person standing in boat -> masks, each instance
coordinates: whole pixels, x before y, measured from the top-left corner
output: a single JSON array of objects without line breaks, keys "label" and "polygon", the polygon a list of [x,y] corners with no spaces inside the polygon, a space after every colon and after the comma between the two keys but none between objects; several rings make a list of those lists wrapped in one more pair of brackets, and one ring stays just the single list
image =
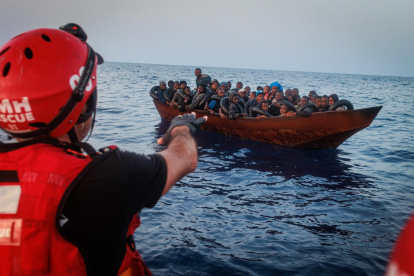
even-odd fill
[{"label": "person standing in boat", "polygon": [[93,130],[97,100],[97,64],[103,63],[103,59],[86,42],[87,36],[81,27],[75,24],[68,24],[58,29],[37,29],[21,34],[0,47],[0,67],[2,71],[0,86],[0,97],[4,108],[2,112],[10,122],[1,121],[0,128],[16,139],[16,143],[0,143],[0,196],[0,225],[2,230],[11,234],[0,237],[0,275],[60,275],[64,276],[109,275],[151,275],[135,246],[134,233],[140,222],[138,214],[144,208],[153,208],[160,198],[181,178],[197,168],[197,146],[191,134],[206,121],[187,114],[173,119],[167,132],[157,143],[168,146],[157,154],[145,155],[120,150],[115,146],[106,147],[97,152],[88,144],[80,142]]},{"label": "person standing in boat", "polygon": [[196,88],[198,88],[200,84],[201,83],[202,83],[207,86],[211,81],[211,77],[209,75],[203,74],[200,68],[196,68],[195,70],[196,82]]}]

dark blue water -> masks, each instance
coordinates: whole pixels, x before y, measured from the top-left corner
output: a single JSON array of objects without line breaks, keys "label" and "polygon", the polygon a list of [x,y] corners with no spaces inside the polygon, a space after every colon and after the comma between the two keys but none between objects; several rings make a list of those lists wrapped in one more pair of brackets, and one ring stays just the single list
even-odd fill
[{"label": "dark blue water", "polygon": [[[302,96],[314,89],[320,94],[337,93],[340,97],[351,100],[356,108],[384,105],[383,108],[370,127],[351,137],[337,149],[313,151],[284,148],[274,145],[228,137],[201,130],[195,136],[199,149],[199,163],[196,171],[182,179],[153,209],[145,209],[142,213],[142,225],[135,234],[138,249],[155,275],[383,275],[394,242],[401,228],[414,209],[413,194],[414,134],[414,78],[237,69],[215,68],[202,68],[203,72],[220,81],[242,81],[253,88],[278,81],[286,88],[298,87]],[[163,149],[155,141],[167,130],[168,122],[161,120],[147,91],[161,80],[187,80],[191,87],[195,86],[194,67],[115,63],[107,63],[99,68],[99,107],[96,127],[90,142],[96,147],[115,144],[124,149],[149,154]]]}]

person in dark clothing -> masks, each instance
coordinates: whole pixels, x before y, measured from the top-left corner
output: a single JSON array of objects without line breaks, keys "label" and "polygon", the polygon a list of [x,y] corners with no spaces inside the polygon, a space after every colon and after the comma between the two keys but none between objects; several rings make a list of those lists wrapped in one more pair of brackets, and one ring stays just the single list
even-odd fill
[{"label": "person in dark clothing", "polygon": [[[97,110],[97,65],[103,63],[103,59],[86,43],[87,35],[79,25],[71,23],[56,29],[35,29],[12,39],[0,48],[0,69],[12,63],[15,68],[2,75],[0,94],[1,103],[10,102],[15,105],[2,111],[6,117],[14,116],[15,110],[23,108],[33,118],[44,123],[34,127],[29,119],[16,121],[12,126],[1,123],[0,128],[12,136],[16,142],[0,144],[0,223],[0,255],[3,261],[0,266],[0,275],[92,275],[147,275],[151,274],[135,247],[134,234],[140,222],[138,215],[143,208],[151,208],[185,175],[194,171],[197,165],[197,147],[192,135],[207,118],[196,120],[194,115],[185,115],[173,119],[166,133],[157,142],[166,146],[164,150],[150,155],[146,155],[120,150],[113,145],[96,152],[91,145],[82,142],[92,130]],[[25,56],[35,57],[38,61],[25,58],[21,51],[30,45],[31,49]],[[9,230],[11,238],[3,234]],[[82,73],[78,75],[79,68],[84,68]]]},{"label": "person in dark clothing", "polygon": [[256,98],[256,93],[257,92],[253,91],[249,93],[249,100],[251,100],[255,98]]},{"label": "person in dark clothing", "polygon": [[257,106],[259,103],[263,101],[264,97],[264,92],[261,92],[261,91],[257,93],[256,98],[251,101],[250,103],[250,107],[248,109],[248,114],[245,115],[248,117],[253,117],[253,113],[252,112],[253,108]]},{"label": "person in dark clothing", "polygon": [[[267,101],[265,100],[258,103],[257,107],[264,111],[268,112],[269,108],[269,105]],[[266,117],[266,116],[259,113],[256,116],[256,118],[259,118]]]},{"label": "person in dark clothing", "polygon": [[332,105],[339,100],[339,98],[337,94],[331,94],[329,97],[329,103],[330,107]]},{"label": "person in dark clothing", "polygon": [[184,112],[187,110],[186,107],[187,106],[191,104],[192,102],[191,88],[187,86],[184,89],[184,94],[186,95],[184,98],[181,96],[180,95],[177,104],[177,106],[180,112]]},{"label": "person in dark clothing", "polygon": [[173,80],[169,80],[168,83],[168,87],[170,88],[171,86],[172,88],[175,82]]},{"label": "person in dark clothing", "polygon": [[323,95],[321,98],[321,102],[323,111],[328,111],[330,106],[329,103],[329,97],[327,95]]},{"label": "person in dark clothing", "polygon": [[246,90],[242,88],[243,89],[239,89],[238,93],[241,98],[243,99],[244,103],[245,103],[249,100],[249,96],[246,95]]},{"label": "person in dark clothing", "polygon": [[[212,115],[215,113],[219,113],[220,105],[220,100],[217,100],[213,99],[210,102],[206,102],[204,110],[205,110],[211,114]],[[219,89],[217,95],[223,98],[225,97],[225,93],[224,90],[220,89]]]},{"label": "person in dark clothing", "polygon": [[200,68],[196,68],[195,70],[196,82],[196,87],[197,89],[202,82],[206,87],[211,81],[211,77],[209,75],[203,74],[202,73]]},{"label": "person in dark clothing", "polygon": [[165,104],[169,104],[169,102],[165,99],[163,94],[166,89],[166,85],[165,81],[161,81],[159,84],[160,88],[157,91],[158,100],[163,103]]},{"label": "person in dark clothing", "polygon": [[[306,107],[305,109],[301,111],[297,111],[296,114],[297,116],[302,117],[308,117],[312,112],[313,114],[313,109],[309,107]],[[309,97],[305,96],[304,95],[301,99],[300,103],[300,107],[304,106],[305,104],[309,103]]]},{"label": "person in dark clothing", "polygon": [[210,86],[211,92],[212,90],[212,95],[217,95],[218,89],[219,88],[219,84],[218,80],[214,79],[213,79],[211,83],[209,84]]},{"label": "person in dark clothing", "polygon": [[[238,118],[239,117],[243,117],[243,112],[242,114],[241,108],[239,104],[239,98],[237,93],[233,92],[231,92],[229,96],[229,103],[228,107],[229,113],[227,116],[230,120],[234,120]],[[226,118],[226,114],[223,112],[221,108],[220,107],[219,112],[219,113],[222,119]]]},{"label": "person in dark clothing", "polygon": [[279,116],[280,114],[280,109],[281,105],[276,102],[279,101],[283,100],[283,92],[279,90],[279,91],[276,92],[275,97],[273,101],[271,106],[269,107],[269,111],[267,112],[273,116]]},{"label": "person in dark clothing", "polygon": [[197,90],[198,90],[196,94],[193,97],[191,104],[188,104],[185,106],[186,110],[199,109],[203,110],[204,108],[204,103],[202,103],[203,100],[205,96],[206,90],[207,92],[207,87],[204,83],[200,83]]}]

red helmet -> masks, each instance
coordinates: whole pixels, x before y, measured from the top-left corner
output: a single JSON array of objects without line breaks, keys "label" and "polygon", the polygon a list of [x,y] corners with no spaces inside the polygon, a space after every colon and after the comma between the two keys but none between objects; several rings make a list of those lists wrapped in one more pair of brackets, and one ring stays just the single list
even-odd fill
[{"label": "red helmet", "polygon": [[393,253],[391,255],[386,272],[386,276],[401,275],[414,275],[414,258],[413,254],[414,242],[414,213],[395,242]]},{"label": "red helmet", "polygon": [[[85,42],[86,36],[81,28],[73,23],[60,28],[64,29],[69,25],[74,31],[80,29],[84,35],[83,39],[72,32],[54,29],[36,29],[19,35],[9,41],[0,48],[0,128],[15,137],[22,138],[31,138],[44,135],[52,137],[58,137],[69,132],[78,121],[83,108],[88,99],[96,99],[96,70],[98,58],[92,48]],[[92,108],[88,104],[88,109]]]}]

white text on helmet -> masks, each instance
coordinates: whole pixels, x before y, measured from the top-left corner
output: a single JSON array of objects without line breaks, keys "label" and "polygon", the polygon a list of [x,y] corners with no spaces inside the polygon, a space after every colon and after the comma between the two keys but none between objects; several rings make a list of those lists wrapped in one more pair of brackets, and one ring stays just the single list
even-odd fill
[{"label": "white text on helmet", "polygon": [[[69,83],[73,91],[74,90],[75,90],[80,80],[80,76],[81,76],[84,70],[84,67],[81,67],[79,71],[79,75],[75,74],[70,78]],[[89,79],[88,84],[84,90],[89,92],[92,88],[92,83],[91,79]]]},{"label": "white text on helmet", "polygon": [[22,101],[15,100],[11,102],[9,99],[3,99],[0,103],[0,113],[6,113],[4,114],[0,114],[0,122],[18,123],[22,123],[28,121],[34,121],[35,119],[33,116],[32,110],[29,102],[28,97],[22,97]]}]

